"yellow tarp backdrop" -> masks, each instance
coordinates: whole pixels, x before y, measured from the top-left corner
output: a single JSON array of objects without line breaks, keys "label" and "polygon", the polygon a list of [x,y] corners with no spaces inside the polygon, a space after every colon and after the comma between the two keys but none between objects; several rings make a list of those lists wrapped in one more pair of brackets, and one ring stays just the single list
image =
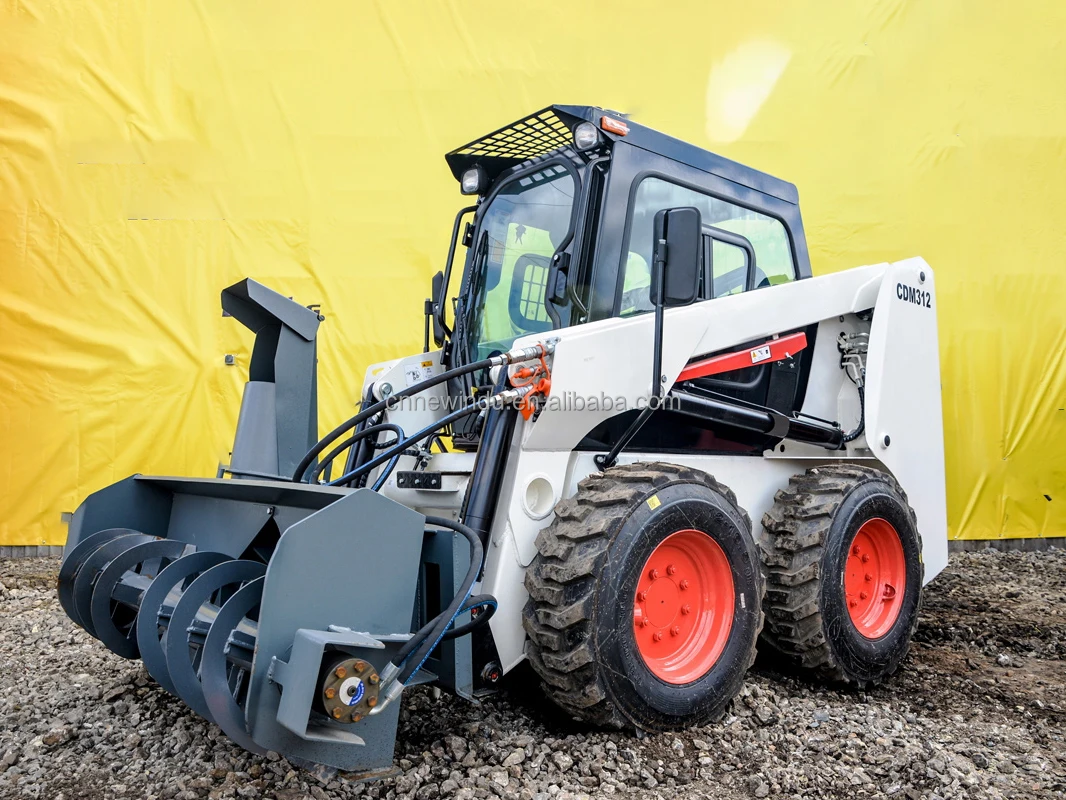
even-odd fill
[{"label": "yellow tarp backdrop", "polygon": [[920,253],[937,271],[951,536],[969,538],[1066,535],[1066,4],[909,0],[814,2],[362,2],[0,0],[0,544],[62,543],[62,519],[86,494],[134,472],[212,476],[230,447],[252,335],[220,313],[219,290],[247,274],[304,303],[320,302],[327,318],[319,338],[322,428],[350,415],[367,363],[419,350],[429,276],[442,266],[452,217],[462,201],[442,153],[551,102],[595,104],[630,112],[639,121],[797,183],[816,274]]}]

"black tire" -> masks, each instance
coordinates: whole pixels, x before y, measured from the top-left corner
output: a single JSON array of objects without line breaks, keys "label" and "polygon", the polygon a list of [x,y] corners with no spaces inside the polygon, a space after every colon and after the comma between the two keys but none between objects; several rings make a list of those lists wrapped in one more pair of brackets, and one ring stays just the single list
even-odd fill
[{"label": "black tire", "polygon": [[[788,488],[777,492],[773,507],[761,520],[767,536],[759,543],[767,581],[764,602],[766,622],[761,641],[802,672],[821,681],[863,687],[878,684],[895,672],[908,650],[918,619],[924,573],[921,541],[914,512],[897,482],[890,476],[877,470],[852,464],[821,466],[792,477]],[[845,564],[856,533],[863,523],[876,517],[889,521],[899,536],[905,562],[906,585],[898,615],[885,634],[869,639],[858,630],[849,613],[845,593]]]},{"label": "black tire", "polygon": [[[575,496],[557,504],[554,521],[537,536],[538,553],[526,574],[525,582],[530,598],[524,610],[524,626],[528,635],[526,653],[549,698],[576,719],[601,726],[663,732],[703,724],[718,717],[742,686],[745,673],[753,661],[761,622],[762,577],[748,516],[737,504],[734,493],[703,472],[671,464],[645,463],[615,467],[583,479]],[[639,652],[634,631],[634,598],[639,577],[651,552],[667,537],[680,530],[703,532],[723,549],[732,576],[734,616],[720,655],[703,676],[684,684],[662,681],[648,668]]]}]

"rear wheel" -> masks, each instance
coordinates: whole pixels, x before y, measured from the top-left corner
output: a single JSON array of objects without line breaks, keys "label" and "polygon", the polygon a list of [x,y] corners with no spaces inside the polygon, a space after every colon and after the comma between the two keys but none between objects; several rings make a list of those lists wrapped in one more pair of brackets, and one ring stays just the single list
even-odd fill
[{"label": "rear wheel", "polygon": [[761,622],[761,577],[747,514],[737,506],[735,495],[705,473],[675,465],[652,463],[619,466],[583,479],[575,496],[558,504],[554,522],[537,536],[538,555],[527,571],[525,584],[531,596],[524,612],[528,657],[550,698],[576,718],[596,724],[650,730],[670,730],[704,723],[718,716],[741,687],[745,671],[752,662]]},{"label": "rear wheel", "polygon": [[922,549],[914,512],[897,482],[885,473],[850,463],[813,468],[791,479],[788,489],[777,492],[774,505],[762,520],[767,536],[761,547],[767,582],[763,642],[796,666],[823,680],[862,686],[879,683],[895,671],[906,654],[918,620],[923,578]]}]

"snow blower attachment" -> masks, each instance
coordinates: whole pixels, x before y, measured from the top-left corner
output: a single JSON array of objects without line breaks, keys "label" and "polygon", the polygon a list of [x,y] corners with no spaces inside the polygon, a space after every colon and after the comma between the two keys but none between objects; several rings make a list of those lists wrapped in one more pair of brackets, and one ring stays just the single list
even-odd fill
[{"label": "snow blower attachment", "polygon": [[[141,658],[152,678],[251,752],[275,751],[309,767],[320,765],[371,778],[391,765],[399,706],[393,703],[405,686],[438,679],[423,668],[440,641],[463,634],[492,617],[494,597],[469,597],[483,561],[481,540],[469,528],[451,519],[422,515],[373,491],[297,482],[277,474],[281,470],[302,476],[339,432],[314,445],[314,340],[319,315],[248,279],[223,291],[223,308],[257,333],[230,466],[222,469],[245,480],[132,477],[89,496],[73,517],[58,582],[59,600],[70,618],[124,659]],[[411,633],[420,570],[428,563],[454,580],[455,592],[440,586],[438,598],[422,598],[426,607],[447,606],[420,629]],[[396,425],[362,426],[357,439],[387,429],[400,432],[383,457],[354,471],[363,475],[382,461],[396,463],[398,454],[443,426],[405,437]],[[517,402],[528,392],[509,389],[460,408],[451,419]],[[533,348],[483,361],[483,369],[543,357],[544,348]],[[359,414],[343,433],[402,398],[402,393]],[[472,611],[481,617],[456,629],[453,622]]]},{"label": "snow blower attachment", "polygon": [[[946,527],[934,277],[919,258],[812,278],[795,187],[593,107],[552,106],[447,154],[462,191],[479,199],[456,215],[447,260],[424,307],[425,352],[370,366],[362,383],[359,412],[317,440],[316,335],[323,316],[249,279],[223,290],[222,308],[256,334],[230,460],[213,479],[133,476],[90,495],[73,515],[59,577],[59,600],[70,618],[122,658],[139,658],[157,683],[252,753],[274,751],[312,770],[363,779],[390,774],[402,691],[426,683],[470,699],[495,691],[500,678],[527,659],[553,702],[586,724],[653,732],[714,721],[734,698],[758,645],[818,680],[862,686],[888,679],[907,652],[923,587],[946,563]],[[460,245],[466,249],[460,292],[448,297],[453,260]]]}]

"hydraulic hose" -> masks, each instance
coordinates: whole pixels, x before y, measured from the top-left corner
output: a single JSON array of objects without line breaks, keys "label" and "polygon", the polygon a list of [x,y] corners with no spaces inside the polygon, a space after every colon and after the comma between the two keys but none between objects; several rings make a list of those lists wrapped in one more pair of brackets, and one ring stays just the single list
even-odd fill
[{"label": "hydraulic hose", "polygon": [[[495,597],[488,594],[471,597],[464,603],[455,616],[456,618],[463,613],[480,607],[486,609],[482,613],[460,626],[454,627],[450,623],[441,641],[445,641],[460,637],[485,624],[493,615],[497,607],[497,601]],[[392,660],[393,665],[401,666],[405,663],[410,655],[432,632],[442,617],[446,615],[448,611],[444,611],[431,619],[410,638],[396,654]]]},{"label": "hydraulic hose", "polygon": [[389,462],[385,469],[381,473],[371,488],[375,492],[379,491],[385,483],[397,465],[401,453],[396,453]]},{"label": "hydraulic hose", "polygon": [[306,472],[317,456],[343,434],[366,419],[394,405],[404,398],[416,394],[448,380],[481,369],[485,369],[507,361],[500,362],[501,356],[497,356],[443,372],[424,381],[399,391],[380,401],[366,408],[339,425],[321,439],[307,452],[294,471],[292,479],[295,482],[302,482]]},{"label": "hydraulic hose", "polygon": [[478,370],[517,363],[543,357],[554,352],[554,343],[547,343],[514,350],[462,366],[451,369],[399,391],[361,411],[336,427],[311,448],[301,460],[294,471],[292,478],[292,482],[305,482],[304,475],[317,456],[347,431],[373,415],[389,408],[404,398],[421,392],[452,379]]},{"label": "hydraulic hose", "polygon": [[479,608],[485,609],[468,622],[462,625],[449,628],[441,640],[446,641],[461,637],[486,624],[494,614],[497,608],[497,602],[494,596],[486,594],[473,597],[460,609],[459,614]]},{"label": "hydraulic hose", "polygon": [[[413,674],[419,670],[442,639],[458,615],[464,610],[480,606],[480,602],[463,607],[482,567],[483,559],[483,545],[477,533],[468,526],[446,518],[427,516],[425,520],[427,524],[449,529],[462,535],[468,540],[471,550],[469,567],[460,591],[444,611],[416,633],[381,672],[381,686],[384,692],[382,702],[372,710],[370,714],[379,714],[400,695]],[[414,434],[352,473],[371,469],[385,459],[397,457],[412,443],[432,436],[435,431],[461,417],[491,407],[499,408],[519,400],[533,390],[532,384],[517,388],[509,389],[476,401],[469,406],[453,413]],[[460,627],[453,635],[462,635],[475,627],[472,623]],[[354,474],[346,474],[332,483],[336,484],[352,480]]]},{"label": "hydraulic hose", "polygon": [[517,401],[532,391],[535,387],[531,384],[507,390],[477,400],[466,406],[434,422],[396,444],[365,464],[332,481],[328,485],[342,485],[368,472],[385,461],[402,454],[410,446],[433,436],[441,429],[466,416],[491,408],[502,408],[508,403]]},{"label": "hydraulic hose", "polygon": [[841,447],[843,450],[843,444],[853,441],[863,434],[865,427],[865,411],[864,386],[858,385],[858,395],[860,403],[860,418],[857,427],[851,432],[844,435]]},{"label": "hydraulic hose", "polygon": [[432,621],[432,626],[427,634],[420,635],[425,628],[419,631],[399,652],[391,663],[400,669],[395,682],[402,688],[423,665],[461,611],[468,598],[482,566],[483,556],[483,548],[480,539],[475,532],[465,525],[443,517],[426,516],[426,524],[449,529],[465,537],[470,545],[470,563],[460,589],[446,609]]},{"label": "hydraulic hose", "polygon": [[407,448],[433,435],[440,429],[465,416],[481,411],[485,407],[478,403],[474,403],[450,414],[413,434],[409,437],[403,439],[376,457],[327,484],[333,486],[345,484],[367,473],[380,464],[402,454]]},{"label": "hydraulic hose", "polygon": [[[342,473],[350,471],[365,462],[373,454],[372,440],[362,439],[358,444],[349,450]],[[373,394],[373,383],[367,386],[363,397],[358,407],[360,411],[374,403]],[[355,434],[368,425],[380,420],[379,417],[372,417],[354,426]],[[359,488],[358,483],[351,488]]]},{"label": "hydraulic hose", "polygon": [[392,423],[381,423],[376,425],[361,428],[334,448],[320,461],[312,472],[308,482],[315,482],[328,465],[341,453],[347,448],[362,441],[366,437],[388,430],[396,434],[398,443],[404,438],[404,433],[401,427]]}]

